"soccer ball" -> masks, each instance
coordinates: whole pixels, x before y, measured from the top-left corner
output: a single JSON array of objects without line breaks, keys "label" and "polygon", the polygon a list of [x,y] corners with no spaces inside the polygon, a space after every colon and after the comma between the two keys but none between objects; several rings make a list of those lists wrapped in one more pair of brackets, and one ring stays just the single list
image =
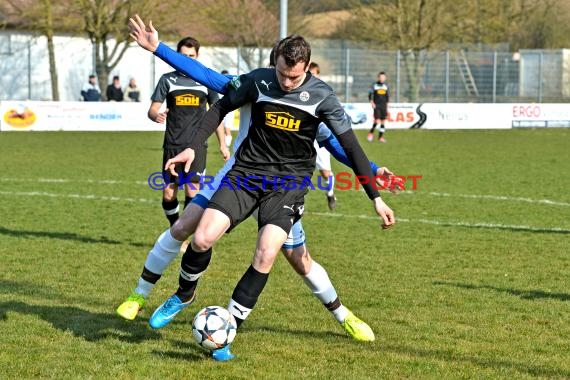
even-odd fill
[{"label": "soccer ball", "polygon": [[237,326],[234,316],[225,308],[218,306],[209,306],[199,311],[194,318],[192,325],[192,333],[194,338],[199,345],[210,350],[215,350],[224,347],[232,342],[236,336]]}]

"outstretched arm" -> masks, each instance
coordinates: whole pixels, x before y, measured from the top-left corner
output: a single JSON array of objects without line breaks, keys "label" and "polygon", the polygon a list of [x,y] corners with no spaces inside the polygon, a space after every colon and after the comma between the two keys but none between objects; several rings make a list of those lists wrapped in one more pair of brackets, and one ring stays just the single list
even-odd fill
[{"label": "outstretched arm", "polygon": [[227,92],[226,86],[231,79],[205,66],[196,60],[178,53],[159,41],[158,36],[158,31],[152,26],[152,20],[147,27],[139,16],[135,14],[134,18],[130,18],[128,24],[130,32],[130,36],[136,41],[138,45],[154,54],[177,70],[181,72],[212,90],[222,94]]},{"label": "outstretched arm", "polygon": [[[352,168],[350,161],[336,138],[325,125],[324,128],[328,129],[328,134],[324,136],[319,133],[317,136],[317,141],[320,146],[326,148],[336,160]],[[373,161],[370,161],[370,167],[373,174],[376,178],[376,183],[380,189],[388,189],[391,193],[396,193],[395,186],[392,185],[392,181],[394,177],[394,173],[386,167],[381,167]]]},{"label": "outstretched arm", "polygon": [[[317,133],[316,140],[320,147],[324,147],[336,160],[351,168],[351,164],[346,154],[340,145],[339,141],[332,133],[324,123],[321,123]],[[373,173],[376,173],[379,166],[374,162],[370,160],[370,166]]]},{"label": "outstretched arm", "polygon": [[379,195],[378,190],[371,184],[370,175],[365,173],[370,173],[369,163],[352,130],[352,128],[337,136],[342,147],[352,164],[351,166],[358,179],[362,178],[365,181],[361,183],[369,197],[373,202],[376,213],[382,220],[382,228],[386,229],[392,226],[395,222],[394,213],[384,202]]},{"label": "outstretched arm", "polygon": [[382,228],[390,228],[395,222],[393,211],[385,204],[379,195],[378,191],[372,184],[370,180],[370,163],[359,144],[353,131],[349,119],[337,98],[333,95],[321,103],[321,107],[318,111],[319,115],[335,135],[347,156],[353,170],[359,180],[362,179],[361,183],[368,196],[373,202],[376,213],[382,218]]}]

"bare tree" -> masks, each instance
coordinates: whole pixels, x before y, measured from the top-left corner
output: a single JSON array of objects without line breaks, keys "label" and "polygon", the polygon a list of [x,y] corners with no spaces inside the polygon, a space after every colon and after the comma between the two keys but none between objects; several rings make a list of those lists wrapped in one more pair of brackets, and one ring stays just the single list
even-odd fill
[{"label": "bare tree", "polygon": [[45,36],[47,40],[47,46],[52,96],[53,101],[59,101],[59,90],[56,60],[54,43],[55,23],[62,29],[66,29],[66,23],[64,19],[62,10],[66,8],[66,2],[61,2],[57,5],[54,5],[51,0],[44,0],[37,2],[30,0],[7,0],[7,7],[2,10],[13,13],[13,19],[19,28],[26,29],[39,33]]},{"label": "bare tree", "polygon": [[240,54],[250,69],[265,66],[267,62],[262,49],[272,46],[278,37],[278,17],[269,11],[264,3],[259,0],[200,0],[201,6],[196,10],[203,24],[228,44],[233,44],[238,46]]},{"label": "bare tree", "polygon": [[77,7],[77,13],[83,15],[83,29],[87,34],[90,40],[93,45],[95,68],[98,78],[100,88],[105,89],[108,83],[108,76],[119,62],[129,46],[128,41],[129,37],[125,27],[129,16],[133,13],[133,8],[137,9],[135,2],[112,0],[79,0]]},{"label": "bare tree", "polygon": [[[165,20],[174,15],[180,13],[180,7],[184,2],[180,0],[86,0],[78,0],[74,9],[76,15],[80,15],[83,20],[82,31],[86,33],[93,45],[95,68],[98,78],[100,89],[106,88],[110,74],[120,61],[130,44],[130,38],[127,26],[128,18],[137,13],[144,17],[151,14],[154,21],[166,24]],[[165,28],[165,35],[169,34],[172,29]]]},{"label": "bare tree", "polygon": [[420,82],[426,63],[427,53],[432,49],[445,45],[451,36],[461,33],[467,27],[460,16],[462,8],[457,4],[443,0],[387,0],[373,2],[373,4],[358,6],[340,34],[343,38],[366,40],[372,41],[386,48],[400,50],[408,85],[407,96],[410,101],[415,101],[418,97]]}]

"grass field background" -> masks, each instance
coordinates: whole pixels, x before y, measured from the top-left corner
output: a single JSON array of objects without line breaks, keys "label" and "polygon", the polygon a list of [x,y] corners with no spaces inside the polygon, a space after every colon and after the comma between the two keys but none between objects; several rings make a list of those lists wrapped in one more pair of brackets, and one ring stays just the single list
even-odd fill
[{"label": "grass field background", "polygon": [[[256,224],[249,220],[216,244],[213,260],[198,288],[198,300],[169,326],[156,332],[147,327],[150,313],[177,288],[178,258],[157,285],[141,317],[130,323],[117,318],[114,309],[134,287],[153,241],[168,226],[160,205],[161,194],[146,185],[147,176],[160,169],[162,133],[0,133],[0,379],[44,378],[121,379],[196,378],[315,378],[387,379],[402,378],[570,378],[570,129],[500,131],[388,131],[386,144],[364,142],[364,131],[357,132],[370,158],[402,175],[422,175],[416,191],[384,196],[399,221],[393,229],[383,232],[363,191],[337,191],[338,209],[329,213],[323,192],[310,191],[303,220],[311,253],[327,270],[345,304],[372,326],[378,339],[370,345],[352,341],[280,256],[257,306],[236,337],[233,349],[238,358],[230,363],[213,363],[191,339],[191,322],[195,312],[206,305],[226,305],[235,284],[249,264],[255,242]],[[215,142],[211,141],[208,170],[213,175],[222,164]],[[349,170],[335,162],[335,171]]]}]

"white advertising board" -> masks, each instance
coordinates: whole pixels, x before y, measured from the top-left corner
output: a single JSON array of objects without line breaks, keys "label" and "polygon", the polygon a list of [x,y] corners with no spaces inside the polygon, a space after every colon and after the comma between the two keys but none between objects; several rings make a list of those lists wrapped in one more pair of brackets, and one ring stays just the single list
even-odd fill
[{"label": "white advertising board", "polygon": [[570,104],[510,104],[511,109],[512,123],[512,128],[527,127],[570,127]]},{"label": "white advertising board", "polygon": [[[391,103],[388,108],[388,116],[385,126],[389,129],[412,129],[416,128],[427,129],[507,129],[521,127],[570,127],[570,104],[544,104],[470,103]],[[367,103],[344,104],[346,111],[352,119],[354,129],[369,129],[372,125],[373,114],[371,105]]]},{"label": "white advertising board", "polygon": [[[570,104],[522,104],[450,103],[394,103],[389,105],[386,129],[506,129],[524,127],[570,127]],[[95,102],[5,101],[0,103],[0,131],[164,131],[164,125],[152,122],[147,117],[149,103]],[[352,122],[354,129],[370,129],[373,121],[372,106],[368,103],[350,103],[343,105]]]},{"label": "white advertising board", "polygon": [[159,131],[164,130],[164,125],[155,123],[148,119],[147,114],[149,103],[93,102],[77,102],[5,101],[0,103],[0,113],[1,117],[0,126],[0,131]]}]

